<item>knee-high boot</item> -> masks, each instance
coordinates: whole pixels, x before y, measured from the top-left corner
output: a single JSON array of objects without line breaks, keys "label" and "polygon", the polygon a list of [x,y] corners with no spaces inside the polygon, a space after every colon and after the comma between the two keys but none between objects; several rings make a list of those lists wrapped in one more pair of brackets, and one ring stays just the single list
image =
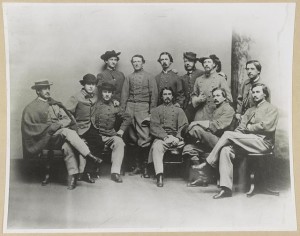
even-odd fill
[{"label": "knee-high boot", "polygon": [[146,178],[150,178],[148,167],[148,159],[150,148],[151,147],[144,147],[146,148],[141,148],[142,159],[143,163],[143,177]]}]

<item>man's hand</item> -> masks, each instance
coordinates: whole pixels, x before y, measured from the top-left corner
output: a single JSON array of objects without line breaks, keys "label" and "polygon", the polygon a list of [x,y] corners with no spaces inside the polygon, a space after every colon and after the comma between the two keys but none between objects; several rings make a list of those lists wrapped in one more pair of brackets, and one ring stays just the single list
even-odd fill
[{"label": "man's hand", "polygon": [[120,105],[120,102],[116,100],[113,100],[113,104],[116,108],[117,107]]},{"label": "man's hand", "polygon": [[62,128],[62,125],[58,122],[53,123],[51,124],[48,132],[50,133],[48,134],[52,134],[51,135],[55,133],[55,132],[61,128]]},{"label": "man's hand", "polygon": [[240,121],[242,119],[242,115],[238,113],[235,114],[236,119]]},{"label": "man's hand", "polygon": [[172,146],[176,146],[179,142],[180,140],[176,137],[175,137],[172,135],[168,135],[164,140],[166,144],[168,144]]},{"label": "man's hand", "polygon": [[117,136],[121,137],[121,139],[124,133],[124,131],[120,129],[117,133]]}]

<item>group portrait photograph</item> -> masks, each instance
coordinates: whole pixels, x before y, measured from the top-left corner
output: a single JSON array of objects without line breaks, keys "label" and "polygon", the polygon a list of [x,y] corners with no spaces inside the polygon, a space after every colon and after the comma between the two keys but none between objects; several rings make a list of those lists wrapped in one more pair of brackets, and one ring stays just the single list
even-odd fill
[{"label": "group portrait photograph", "polygon": [[3,229],[5,233],[50,233],[169,232],[253,231],[297,231],[292,132],[292,88],[295,13],[296,3],[58,3],[21,3],[3,2],[2,6],[4,30],[7,108],[5,174],[5,191]]}]

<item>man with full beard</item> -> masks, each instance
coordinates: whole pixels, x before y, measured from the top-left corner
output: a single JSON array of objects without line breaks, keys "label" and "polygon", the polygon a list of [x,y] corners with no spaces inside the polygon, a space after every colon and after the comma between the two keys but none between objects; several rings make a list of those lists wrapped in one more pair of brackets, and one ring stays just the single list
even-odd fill
[{"label": "man with full beard", "polygon": [[217,87],[222,88],[226,91],[227,99],[232,103],[232,96],[228,85],[224,77],[218,74],[216,71],[219,59],[216,55],[211,55],[208,57],[204,57],[199,59],[203,66],[205,71],[203,75],[196,79],[194,86],[194,90],[192,96],[192,106],[196,109],[196,113],[193,121],[206,120],[210,120],[215,109],[216,109],[216,105],[214,104],[214,100],[212,96],[212,90]]}]

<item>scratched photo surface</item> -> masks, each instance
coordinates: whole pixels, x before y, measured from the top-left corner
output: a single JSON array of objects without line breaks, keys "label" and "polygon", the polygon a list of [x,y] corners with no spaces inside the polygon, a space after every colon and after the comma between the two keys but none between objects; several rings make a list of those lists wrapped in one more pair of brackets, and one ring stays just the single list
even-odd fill
[{"label": "scratched photo surface", "polygon": [[[291,131],[292,103],[292,66],[295,8],[294,3],[216,4],[92,4],[4,3],[2,7],[4,19],[8,113],[8,141],[6,163],[6,188],[4,232],[127,232],[236,231],[244,230],[249,231],[296,231],[296,222]],[[187,73],[184,66],[184,52],[193,52],[200,58],[215,54],[221,62],[221,75],[232,94],[232,106],[236,110],[239,92],[247,78],[246,61],[258,60],[262,66],[260,76],[270,91],[270,103],[277,108],[278,116],[273,154],[264,165],[255,166],[268,174],[267,183],[270,188],[279,192],[279,197],[260,193],[250,197],[245,196],[250,187],[249,163],[239,160],[234,166],[232,197],[221,199],[211,198],[220,191],[217,173],[207,186],[188,187],[187,183],[193,178],[193,170],[183,165],[164,164],[164,187],[158,188],[154,170],[150,171],[150,178],[143,178],[142,174],[129,175],[130,170],[126,169],[122,184],[111,181],[111,163],[109,158],[100,165],[95,184],[78,180],[76,189],[68,190],[68,173],[62,156],[51,165],[50,183],[42,187],[44,167],[42,161],[25,158],[23,150],[21,129],[22,113],[25,107],[37,97],[36,91],[30,88],[38,81],[51,81],[51,97],[65,105],[71,97],[82,89],[80,82],[86,74],[96,75],[105,70],[105,62],[100,58],[104,53],[113,50],[120,53],[116,69],[124,74],[126,79],[135,71],[130,61],[135,54],[143,55],[145,62],[142,69],[154,77],[162,73],[162,67],[158,60],[161,52],[171,53],[173,60],[170,67],[176,77],[183,78]],[[131,155],[146,156],[142,148],[130,155],[125,151],[125,160],[130,159]],[[195,63],[197,69],[205,71],[202,62]]]}]

